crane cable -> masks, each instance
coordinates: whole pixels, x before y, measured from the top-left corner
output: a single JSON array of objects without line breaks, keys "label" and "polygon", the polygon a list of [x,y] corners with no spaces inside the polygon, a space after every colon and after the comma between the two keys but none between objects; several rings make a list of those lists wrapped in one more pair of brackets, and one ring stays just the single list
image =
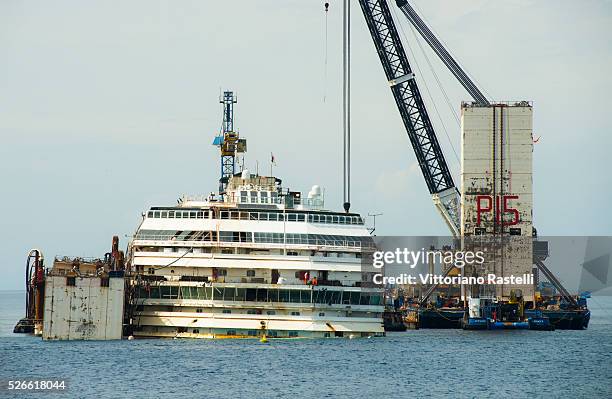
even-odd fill
[{"label": "crane cable", "polygon": [[348,214],[350,207],[350,0],[344,0],[343,15],[343,114],[344,152],[343,156],[344,166],[344,199],[343,208]]},{"label": "crane cable", "polygon": [[423,13],[419,7],[414,4],[416,2],[411,2],[412,7],[417,11],[421,20],[426,24],[430,31],[434,34],[436,38],[442,45],[446,51],[453,59],[457,65],[461,68],[468,78],[472,80],[480,91],[484,93],[487,98],[493,98],[483,87],[479,81],[475,79],[461,63],[453,56],[449,50],[449,46],[443,41],[441,36],[435,31],[429,21],[425,18]]},{"label": "crane cable", "polygon": [[[430,69],[434,76],[438,86],[442,92],[458,126],[460,126],[459,118],[453,109],[449,98],[431,64],[415,32],[411,25],[410,25],[416,41],[420,48],[428,64]],[[460,165],[460,160],[457,152],[455,148],[435,102],[425,79],[422,80],[422,81],[428,95],[443,129],[446,137],[450,145],[456,160]],[[402,25],[394,9],[390,8],[396,21],[400,28],[403,38],[407,44],[408,40]],[[417,69],[420,75],[424,76],[416,57],[412,50],[411,46],[406,46],[414,61]]]},{"label": "crane cable", "polygon": [[191,247],[187,249],[185,253],[184,253],[179,257],[175,259],[169,263],[165,265],[152,268],[155,270],[158,270],[169,267],[173,265],[190,253],[193,251],[194,247]]},{"label": "crane cable", "polygon": [[325,12],[325,24],[324,47],[324,82],[323,103],[327,102],[326,101],[327,93],[327,79],[328,57],[328,18],[329,2],[324,2]]}]

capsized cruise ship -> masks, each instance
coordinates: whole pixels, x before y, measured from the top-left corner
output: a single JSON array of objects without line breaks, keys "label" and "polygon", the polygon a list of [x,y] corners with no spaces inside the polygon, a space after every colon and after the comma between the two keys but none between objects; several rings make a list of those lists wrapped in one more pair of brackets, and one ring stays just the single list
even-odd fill
[{"label": "capsized cruise ship", "polygon": [[232,91],[224,91],[220,97],[223,108],[222,130],[212,143],[220,148],[221,174],[219,192],[203,198],[182,197],[175,206],[153,207],[146,212],[129,246],[128,263],[134,276],[129,291],[128,322],[135,337],[202,337],[207,338],[270,337],[366,337],[384,334],[382,315],[384,310],[383,289],[372,282],[374,272],[363,260],[374,250],[374,242],[358,213],[325,211],[323,192],[315,185],[305,198],[298,192],[283,188],[281,180],[273,176],[264,176],[244,170],[235,173],[237,161],[246,150],[246,142],[234,128],[234,104],[238,101]]},{"label": "capsized cruise ship", "polygon": [[283,189],[279,178],[252,174],[245,170],[230,177],[224,195],[201,198],[182,197],[177,206],[153,207],[147,212],[130,245],[129,260],[136,275],[134,291],[133,335],[137,337],[191,337],[228,338],[265,336],[270,337],[353,337],[382,335],[383,290],[372,283],[372,274],[364,271],[361,260],[365,253],[374,249],[374,242],[359,214],[323,210],[323,197],[319,187],[315,185],[306,198],[302,198],[301,193]]}]

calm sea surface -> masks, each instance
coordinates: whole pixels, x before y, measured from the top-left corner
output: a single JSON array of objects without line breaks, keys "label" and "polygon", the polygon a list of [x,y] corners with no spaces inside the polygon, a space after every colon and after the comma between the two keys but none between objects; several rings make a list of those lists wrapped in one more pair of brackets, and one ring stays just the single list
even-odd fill
[{"label": "calm sea surface", "polygon": [[[43,342],[40,338],[12,334],[12,328],[23,312],[23,293],[14,291],[0,291],[0,380],[32,378],[63,378],[69,381],[69,390],[49,397],[145,398],[333,397],[479,397],[612,398],[612,297],[597,297],[590,301],[592,315],[590,327],[585,331],[509,331],[465,332],[461,330],[422,330],[391,334],[384,338],[369,339],[283,340],[262,344],[255,340],[148,340],[93,342]],[[0,391],[0,397],[14,397],[6,391]],[[33,393],[30,397],[43,397],[47,394]]]}]

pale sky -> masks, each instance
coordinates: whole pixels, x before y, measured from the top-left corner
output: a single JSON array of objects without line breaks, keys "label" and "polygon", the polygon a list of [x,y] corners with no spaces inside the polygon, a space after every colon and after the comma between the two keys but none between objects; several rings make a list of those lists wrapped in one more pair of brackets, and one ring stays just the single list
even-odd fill
[{"label": "pale sky", "polygon": [[[288,187],[307,192],[314,183],[324,187],[327,208],[342,209],[341,49],[341,1],[332,1],[328,17],[328,61],[325,69],[325,15],[322,1],[307,0],[209,1],[4,1],[0,1],[0,176],[2,182],[0,248],[2,255],[0,289],[21,289],[26,254],[33,246],[43,250],[49,268],[55,255],[101,256],[110,249],[111,235],[120,235],[122,249],[149,205],[172,205],[182,193],[207,193],[218,187],[218,149],[210,144],[222,121],[218,100],[220,88],[237,91],[236,125],[248,142],[246,165],[252,170],[259,159],[260,172],[267,171],[271,151],[277,159],[276,173]],[[534,151],[534,222],[542,235],[612,235],[610,162],[612,90],[612,5],[611,1],[485,0],[412,0],[418,11],[491,99],[534,101],[534,135],[541,138]],[[378,235],[422,235],[449,234],[428,194],[357,2],[352,3],[352,107],[353,211],[385,214],[376,221]],[[450,142],[459,154],[460,130],[405,19],[391,1],[412,53],[411,62],[457,184],[459,167]],[[453,113],[468,96],[427,47],[425,52],[449,97]],[[441,119],[431,105],[436,103]]]}]

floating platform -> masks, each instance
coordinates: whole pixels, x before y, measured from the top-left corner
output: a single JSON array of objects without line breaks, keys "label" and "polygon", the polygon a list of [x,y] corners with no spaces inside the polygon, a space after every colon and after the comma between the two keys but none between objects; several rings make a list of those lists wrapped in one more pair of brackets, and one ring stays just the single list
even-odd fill
[{"label": "floating platform", "polygon": [[574,310],[569,309],[565,310],[525,310],[525,315],[528,317],[536,317],[540,312],[543,317],[548,318],[554,329],[569,330],[583,330],[588,328],[591,312],[587,309],[580,309]]},{"label": "floating platform", "polygon": [[461,308],[424,308],[416,310],[409,310],[418,312],[418,322],[407,325],[405,320],[403,329],[398,327],[398,320],[393,311],[385,315],[385,331],[403,331],[407,329],[416,329],[420,328],[431,329],[455,329],[478,330],[521,329],[548,331],[555,330],[580,330],[587,329],[590,319],[590,313],[589,309],[563,310],[525,310],[526,320],[516,321],[502,321],[483,318],[470,318],[464,322],[465,311]]},{"label": "floating platform", "polygon": [[419,328],[442,329],[457,329],[462,327],[462,320],[464,316],[464,309],[456,308],[426,308],[418,310],[418,320]]}]

